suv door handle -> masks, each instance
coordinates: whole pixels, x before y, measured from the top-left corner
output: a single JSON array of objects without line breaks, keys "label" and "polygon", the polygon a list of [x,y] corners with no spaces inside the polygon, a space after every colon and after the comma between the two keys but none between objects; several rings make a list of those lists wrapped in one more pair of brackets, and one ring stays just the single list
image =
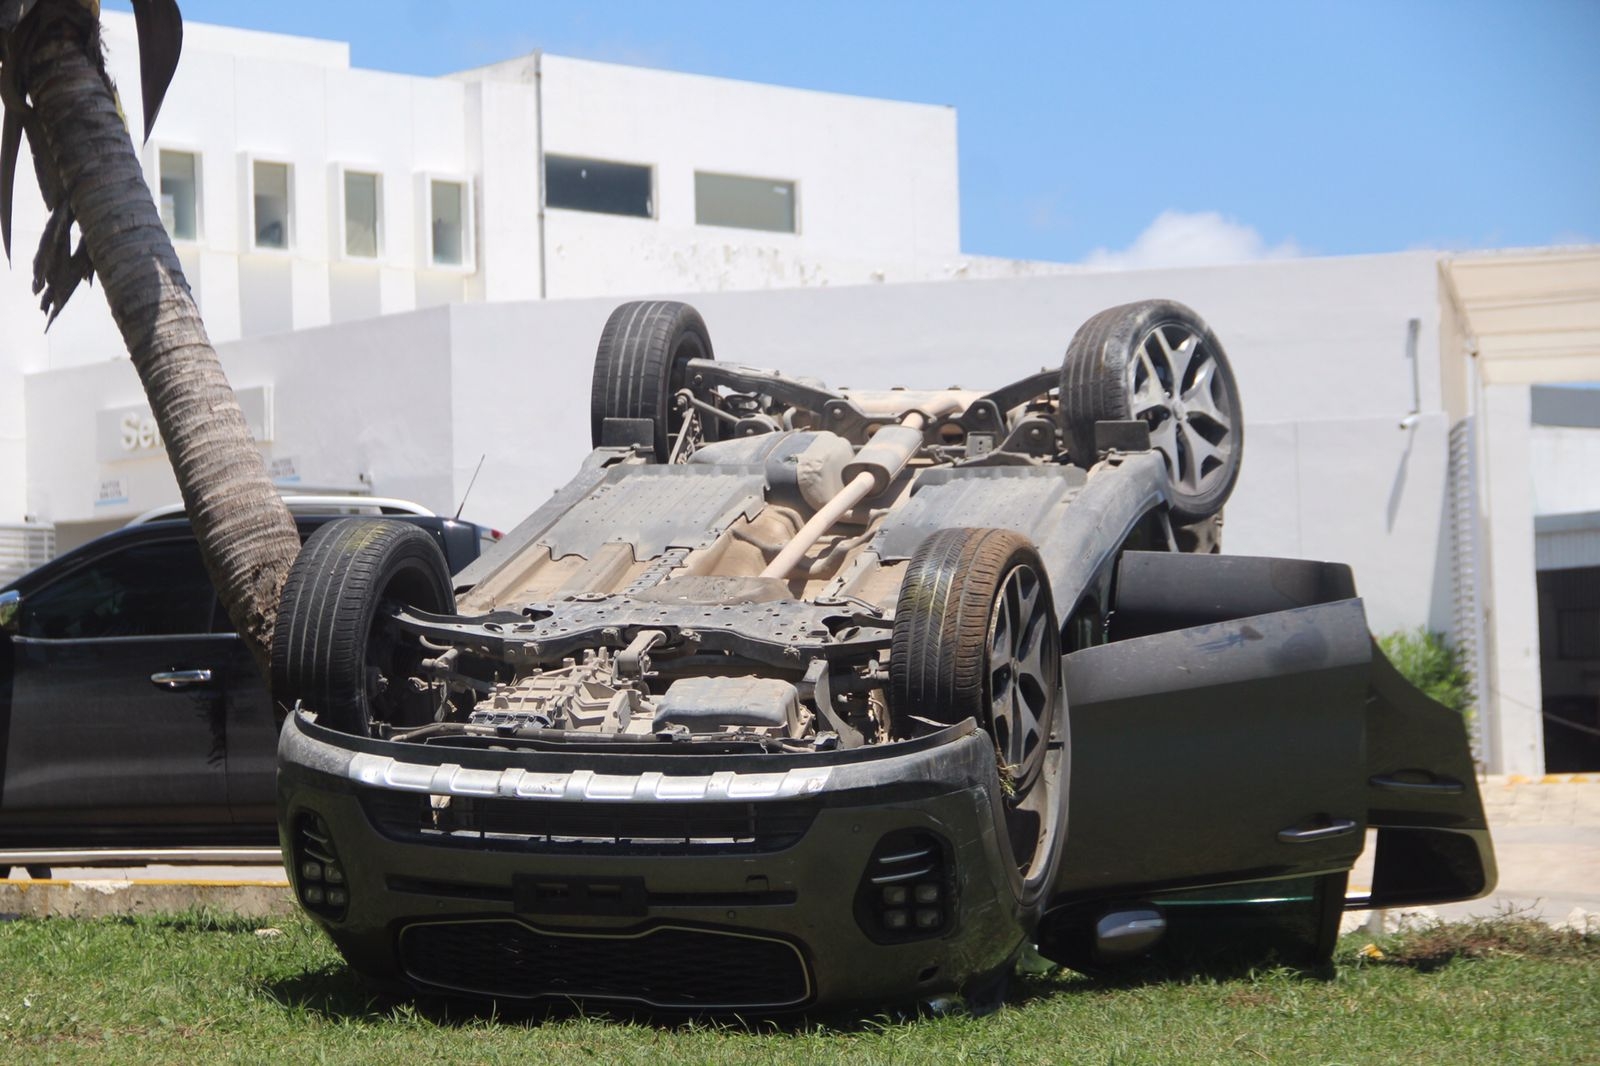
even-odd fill
[{"label": "suv door handle", "polygon": [[213,672],[209,669],[185,670],[158,672],[151,675],[150,680],[154,685],[173,691],[192,685],[210,683],[213,678]]},{"label": "suv door handle", "polygon": [[1329,819],[1328,824],[1307,828],[1291,827],[1280,830],[1277,834],[1277,839],[1284,843],[1310,843],[1330,839],[1347,834],[1357,828],[1357,821],[1349,819]]},{"label": "suv door handle", "polygon": [[1425,775],[1427,780],[1414,780],[1403,778],[1395,774],[1383,774],[1371,776],[1368,783],[1374,787],[1391,791],[1445,795],[1458,795],[1464,793],[1465,787],[1462,782],[1442,775],[1437,775],[1427,771],[1401,771],[1418,776]]}]

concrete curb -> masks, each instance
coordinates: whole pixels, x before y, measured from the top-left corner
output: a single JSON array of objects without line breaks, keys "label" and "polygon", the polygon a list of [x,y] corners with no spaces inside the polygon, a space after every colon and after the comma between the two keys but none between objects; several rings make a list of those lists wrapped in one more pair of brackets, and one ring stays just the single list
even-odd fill
[{"label": "concrete curb", "polygon": [[53,917],[84,918],[178,913],[201,908],[242,917],[259,918],[287,915],[298,909],[288,885],[278,881],[254,881],[212,882],[157,880],[103,881],[44,881],[0,881],[0,917]]}]

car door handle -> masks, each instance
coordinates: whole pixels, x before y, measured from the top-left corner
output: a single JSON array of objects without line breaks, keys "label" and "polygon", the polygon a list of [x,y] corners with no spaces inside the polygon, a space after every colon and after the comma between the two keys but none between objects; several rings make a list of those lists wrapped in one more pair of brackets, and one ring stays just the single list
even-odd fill
[{"label": "car door handle", "polygon": [[159,672],[152,674],[150,679],[152,683],[159,687],[174,691],[192,685],[210,683],[213,678],[213,672],[209,669],[194,669]]},{"label": "car door handle", "polygon": [[1462,782],[1442,775],[1436,775],[1426,771],[1401,771],[1416,776],[1426,775],[1427,780],[1410,780],[1394,774],[1383,774],[1372,776],[1369,780],[1369,784],[1374,787],[1391,791],[1446,795],[1458,795],[1464,793],[1465,787]]},{"label": "car door handle", "polygon": [[1277,834],[1277,839],[1284,843],[1308,843],[1331,839],[1347,834],[1355,830],[1359,824],[1354,820],[1348,819],[1329,819],[1327,824],[1308,828],[1291,827],[1280,830]]}]

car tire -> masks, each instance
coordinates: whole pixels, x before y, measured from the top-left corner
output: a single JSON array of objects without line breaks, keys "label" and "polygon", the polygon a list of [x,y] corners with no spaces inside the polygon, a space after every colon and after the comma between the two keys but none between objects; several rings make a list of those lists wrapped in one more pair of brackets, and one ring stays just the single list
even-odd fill
[{"label": "car tire", "polygon": [[319,724],[358,736],[372,736],[374,722],[403,727],[426,724],[437,710],[437,697],[430,691],[419,692],[403,681],[413,675],[426,651],[388,632],[380,625],[382,604],[397,603],[440,615],[454,611],[454,597],[445,559],[432,535],[417,526],[390,520],[354,518],[327,523],[308,539],[290,572],[282,592],[271,652],[271,683],[274,701],[285,711],[299,703],[317,714]]},{"label": "car tire", "polygon": [[973,717],[993,739],[1002,776],[1007,842],[1024,886],[1023,897],[1032,897],[1048,872],[1059,843],[1060,732],[1066,727],[1060,672],[1060,637],[1047,577],[1037,551],[1025,537],[1011,530],[954,528],[938,531],[922,542],[909,563],[900,590],[892,632],[887,700],[893,732],[907,736],[913,717],[948,725]]},{"label": "car tire", "polygon": [[[652,423],[652,445],[657,461],[666,461],[684,417],[675,404],[676,392],[689,385],[684,364],[691,359],[714,359],[709,333],[701,316],[691,305],[668,301],[639,301],[622,304],[611,313],[601,335],[594,366],[591,394],[591,438],[594,448],[603,444],[605,420],[609,418],[646,419]],[[719,439],[720,419],[700,417],[700,438],[707,442]],[[699,397],[708,401],[713,398],[709,389]]]},{"label": "car tire", "polygon": [[1164,456],[1169,474],[1169,501],[1174,521],[1187,524],[1208,518],[1220,511],[1237,481],[1242,458],[1243,424],[1237,384],[1220,342],[1196,311],[1170,300],[1149,300],[1106,309],[1088,319],[1071,339],[1061,367],[1059,415],[1071,462],[1086,469],[1097,460],[1095,428],[1100,421],[1142,420],[1149,426],[1152,447]]}]

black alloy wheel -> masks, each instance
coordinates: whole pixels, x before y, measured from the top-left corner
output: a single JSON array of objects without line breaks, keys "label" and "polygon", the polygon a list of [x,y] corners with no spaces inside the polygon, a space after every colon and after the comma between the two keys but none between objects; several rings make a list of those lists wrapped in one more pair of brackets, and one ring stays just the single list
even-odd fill
[{"label": "black alloy wheel", "polygon": [[1169,476],[1171,510],[1177,523],[1193,523],[1220,512],[1238,479],[1243,449],[1243,419],[1237,384],[1220,342],[1197,313],[1177,301],[1149,300],[1108,309],[1089,318],[1075,334],[1064,357],[1060,380],[1060,419],[1073,463],[1087,469],[1097,460],[1095,425],[1099,421],[1141,420],[1149,427],[1151,446],[1163,456]]},{"label": "black alloy wheel", "polygon": [[434,654],[391,622],[398,607],[410,607],[439,615],[454,611],[454,597],[446,562],[434,538],[422,528],[396,520],[352,518],[327,523],[307,541],[289,574],[281,597],[271,655],[273,701],[283,710],[292,709],[297,701],[318,715],[318,723],[357,736],[377,735],[385,727],[408,728],[432,721],[444,700],[437,688],[419,680],[422,660]]},{"label": "black alloy wheel", "polygon": [[1060,639],[1047,577],[1036,550],[1023,535],[1006,529],[944,529],[927,538],[913,554],[900,590],[891,643],[888,700],[893,730],[907,736],[916,717],[947,725],[973,717],[993,740],[1004,799],[1007,835],[1015,865],[1026,885],[1035,885],[1047,867],[1057,837],[1058,770],[1063,747],[1057,735],[1064,727],[1060,673]]}]

